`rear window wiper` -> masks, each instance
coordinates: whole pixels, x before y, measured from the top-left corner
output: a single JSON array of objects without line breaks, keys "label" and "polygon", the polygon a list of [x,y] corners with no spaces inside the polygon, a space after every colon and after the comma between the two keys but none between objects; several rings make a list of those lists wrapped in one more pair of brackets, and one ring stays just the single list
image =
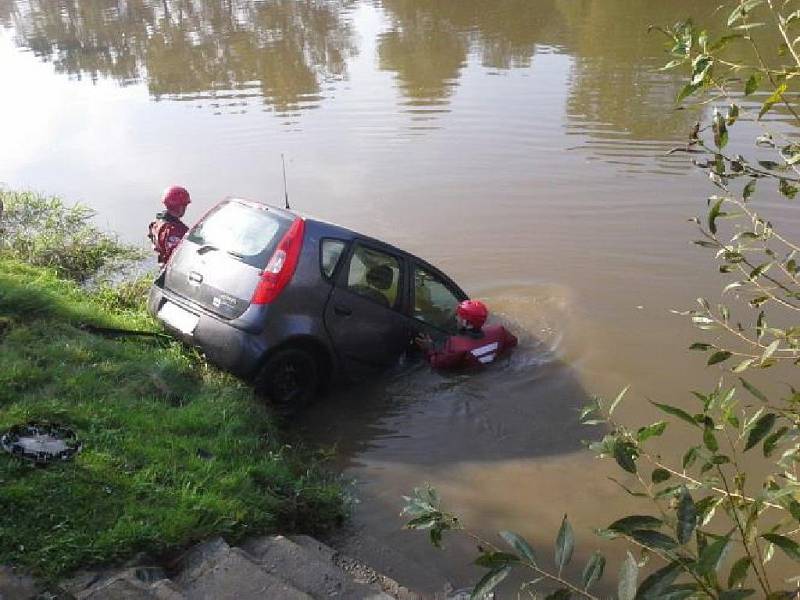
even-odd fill
[{"label": "rear window wiper", "polygon": [[219,248],[210,244],[204,244],[197,250],[197,254],[201,255],[206,253],[210,251],[219,251]]},{"label": "rear window wiper", "polygon": [[204,254],[211,251],[221,251],[241,261],[246,259],[248,257],[245,255],[231,250],[225,249],[221,249],[211,244],[204,244],[197,250],[197,254],[203,255]]}]

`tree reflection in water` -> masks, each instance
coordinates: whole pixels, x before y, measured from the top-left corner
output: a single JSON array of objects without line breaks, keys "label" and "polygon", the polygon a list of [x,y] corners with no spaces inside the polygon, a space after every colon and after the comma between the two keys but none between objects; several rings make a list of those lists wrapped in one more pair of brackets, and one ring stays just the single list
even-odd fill
[{"label": "tree reflection in water", "polygon": [[[569,56],[566,75],[566,111],[569,130],[580,135],[595,158],[619,159],[649,152],[659,155],[684,136],[697,115],[689,111],[677,114],[667,109],[682,83],[678,73],[656,71],[664,59],[662,37],[646,33],[650,23],[668,23],[691,15],[704,22],[712,9],[687,0],[656,4],[625,0],[398,0],[0,0],[0,23],[13,29],[16,43],[53,64],[57,71],[78,78],[112,78],[123,84],[145,81],[153,98],[211,101],[213,106],[235,108],[262,101],[281,116],[319,106],[325,96],[325,83],[347,77],[348,64],[359,50],[351,15],[357,7],[377,9],[384,21],[377,38],[377,68],[394,73],[404,110],[416,120],[434,120],[450,109],[450,101],[467,66],[480,67],[491,72],[536,68],[533,61],[537,53],[556,52]],[[524,98],[509,98],[509,104],[536,101],[541,94],[561,91],[531,86]]]},{"label": "tree reflection in water", "polygon": [[80,78],[113,78],[123,85],[145,80],[154,99],[166,96],[174,99],[239,98],[262,97],[279,113],[317,106],[321,98],[321,86],[325,81],[345,78],[347,59],[356,52],[348,17],[351,0],[272,0],[257,2],[250,0],[116,0],[0,0],[0,22],[14,29],[16,42],[44,60],[52,62],[57,72]]}]

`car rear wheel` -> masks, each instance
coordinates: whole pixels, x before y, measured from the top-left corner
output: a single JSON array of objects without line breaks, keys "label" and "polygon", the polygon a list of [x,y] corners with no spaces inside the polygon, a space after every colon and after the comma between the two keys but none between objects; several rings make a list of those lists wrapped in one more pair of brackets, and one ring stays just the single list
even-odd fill
[{"label": "car rear wheel", "polygon": [[307,351],[299,348],[288,348],[279,351],[272,355],[265,363],[256,380],[256,390],[278,406],[291,410],[297,410],[309,404],[317,391],[319,380],[319,369],[315,357]]}]

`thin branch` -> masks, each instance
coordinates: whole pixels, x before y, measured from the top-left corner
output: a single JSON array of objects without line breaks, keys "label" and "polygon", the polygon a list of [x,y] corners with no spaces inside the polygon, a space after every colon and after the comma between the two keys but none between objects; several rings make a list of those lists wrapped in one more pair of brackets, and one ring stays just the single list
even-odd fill
[{"label": "thin branch", "polygon": [[[739,514],[735,505],[731,501],[731,508],[735,523],[740,533],[745,551],[752,565],[760,586],[767,596],[770,594],[769,582],[766,578],[766,573],[764,570],[764,561],[757,540],[755,543],[759,561],[758,563],[762,568],[763,573],[759,573],[756,562],[748,545],[747,540],[746,531],[739,518]],[[717,465],[716,468],[721,477],[726,490],[730,495],[730,488],[726,477],[720,465]]]},{"label": "thin branch", "polygon": [[[533,563],[521,560],[519,564],[532,570],[538,574],[559,584],[569,589],[573,592],[591,600],[600,600],[599,598],[565,580],[559,576],[557,576],[542,569]],[[482,547],[489,547],[495,551],[499,550],[497,546],[466,529],[459,529],[466,535],[473,540],[477,544]]]},{"label": "thin branch", "polygon": [[[649,459],[652,464],[667,471],[671,474],[684,480],[692,484],[697,487],[709,489],[721,495],[731,499],[736,499],[751,503],[757,503],[756,499],[717,487],[708,485],[692,477],[685,472],[681,472],[674,469],[654,458],[646,453],[641,454]],[[782,510],[786,510],[782,505],[764,501],[763,504],[768,507]]]}]

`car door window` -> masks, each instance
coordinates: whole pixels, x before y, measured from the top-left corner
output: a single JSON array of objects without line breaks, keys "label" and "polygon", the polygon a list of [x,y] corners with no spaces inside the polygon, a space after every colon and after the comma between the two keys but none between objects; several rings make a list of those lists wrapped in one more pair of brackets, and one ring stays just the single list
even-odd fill
[{"label": "car door window", "polygon": [[423,322],[446,331],[453,331],[457,330],[456,309],[460,300],[440,278],[417,265],[414,270],[414,317]]},{"label": "car door window", "polygon": [[321,243],[320,262],[320,267],[323,274],[327,279],[332,278],[337,265],[346,245],[345,241],[334,239],[323,239]]},{"label": "car door window", "polygon": [[388,308],[395,308],[398,302],[399,294],[399,283],[401,279],[401,264],[398,258],[385,252],[366,247],[362,245],[356,245],[350,260],[347,277],[347,288],[352,292],[369,299]]}]

